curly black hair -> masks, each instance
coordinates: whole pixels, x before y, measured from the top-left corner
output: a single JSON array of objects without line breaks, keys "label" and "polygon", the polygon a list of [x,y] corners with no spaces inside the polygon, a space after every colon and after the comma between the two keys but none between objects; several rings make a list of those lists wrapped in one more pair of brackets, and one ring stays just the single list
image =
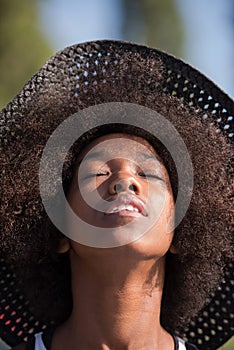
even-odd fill
[{"label": "curly black hair", "polygon": [[[24,135],[17,151],[11,143],[4,154],[3,202],[0,209],[3,214],[4,229],[2,233],[0,246],[5,258],[14,269],[21,289],[29,302],[28,306],[40,321],[46,324],[54,323],[59,324],[68,318],[72,309],[72,300],[69,258],[68,254],[57,254],[58,242],[63,236],[51,222],[45,212],[39,195],[38,174],[39,160],[48,136],[61,121],[78,110],[99,103],[117,101],[136,103],[153,109],[159,112],[173,124],[185,142],[192,160],[194,171],[194,188],[191,202],[185,217],[175,231],[173,242],[179,254],[166,253],[166,273],[162,304],[161,319],[163,326],[174,332],[188,324],[190,320],[203,306],[207,298],[217,287],[221,281],[226,260],[232,258],[231,237],[231,169],[230,165],[231,147],[222,133],[217,133],[217,129],[209,118],[203,119],[201,113],[178,99],[163,92],[160,86],[148,87],[146,77],[139,76],[139,67],[143,68],[141,57],[135,57],[138,67],[135,75],[132,68],[125,77],[121,71],[116,73],[119,78],[113,90],[108,84],[103,84],[102,91],[96,89],[94,95],[83,93],[78,102],[76,96],[69,98],[63,90],[53,90],[53,86],[48,87],[47,91],[35,101],[24,108]],[[92,140],[101,135],[112,132],[124,132],[143,137],[153,145],[164,161],[169,173],[175,197],[177,193],[177,176],[174,164],[164,147],[148,133],[140,129],[127,126],[111,125],[92,130],[79,139],[67,156],[63,171],[63,185],[66,193],[72,178],[76,157],[84,146]],[[152,74],[156,81],[160,81],[164,72],[160,62],[151,61]],[[52,181],[59,183],[60,179],[53,178]],[[135,89],[128,88],[135,85]],[[48,181],[48,194],[50,185]]]}]

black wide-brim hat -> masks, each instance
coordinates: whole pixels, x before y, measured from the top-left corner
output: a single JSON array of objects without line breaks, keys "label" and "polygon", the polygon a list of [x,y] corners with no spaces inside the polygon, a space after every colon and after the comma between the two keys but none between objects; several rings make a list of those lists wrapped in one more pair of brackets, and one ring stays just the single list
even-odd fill
[{"label": "black wide-brim hat", "polygon": [[[224,135],[227,143],[231,143],[233,139],[234,127],[233,119],[234,111],[234,101],[202,74],[184,62],[170,55],[159,50],[133,44],[115,41],[95,41],[72,46],[67,48],[53,56],[30,80],[21,91],[7,106],[0,115],[1,155],[7,154],[4,166],[9,162],[19,161],[21,156],[17,149],[19,144],[24,144],[25,150],[39,162],[41,154],[33,148],[35,131],[41,132],[41,148],[43,148],[49,136],[58,125],[71,114],[88,107],[98,104],[110,102],[128,102],[137,103],[131,97],[131,90],[137,92],[142,105],[147,105],[147,96],[152,95],[155,90],[179,100],[183,104],[194,108],[204,120],[208,118],[210,123],[214,124],[218,132]],[[198,345],[199,349],[216,349],[227,341],[233,334],[234,328],[233,319],[234,315],[233,306],[233,287],[234,283],[232,262],[228,261],[223,281],[216,292],[212,294],[209,300],[196,318],[192,320],[188,328],[180,335],[186,338],[191,342]],[[18,287],[15,274],[6,262],[7,247],[0,257],[0,336],[7,344],[13,346],[25,340],[31,335],[51,325],[40,322],[28,308],[28,302]],[[24,230],[33,225],[34,210],[41,198],[27,204],[27,188],[25,194],[15,208],[9,203],[8,208],[5,212],[1,213],[4,224],[9,213],[15,217],[15,224],[19,230],[17,223],[20,213],[24,211],[24,222],[21,223]],[[44,111],[45,119],[42,123],[34,105],[40,105],[40,109]],[[25,170],[30,172],[30,158],[27,163],[24,158]],[[58,119],[55,124],[49,117],[57,113]],[[10,158],[8,153],[9,147],[14,148],[15,152]],[[16,180],[14,190],[17,194],[17,189],[20,184]],[[46,215],[42,206],[40,216]],[[33,190],[28,182],[28,193]],[[120,92],[116,93],[119,83],[121,87]],[[16,230],[13,224],[9,231]],[[185,123],[191,122],[186,118]]]}]

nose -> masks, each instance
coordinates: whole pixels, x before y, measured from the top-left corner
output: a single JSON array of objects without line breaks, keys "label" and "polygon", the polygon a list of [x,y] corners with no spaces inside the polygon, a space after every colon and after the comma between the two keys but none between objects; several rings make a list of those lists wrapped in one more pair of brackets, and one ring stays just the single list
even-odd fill
[{"label": "nose", "polygon": [[141,190],[141,187],[138,181],[134,178],[125,176],[120,178],[121,177],[116,178],[110,183],[109,190],[110,194],[117,194],[121,192],[134,192],[135,194],[139,194]]}]

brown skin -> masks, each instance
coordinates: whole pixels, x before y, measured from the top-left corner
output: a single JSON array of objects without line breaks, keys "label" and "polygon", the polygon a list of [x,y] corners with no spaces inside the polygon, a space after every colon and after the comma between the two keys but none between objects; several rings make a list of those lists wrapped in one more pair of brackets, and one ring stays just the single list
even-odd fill
[{"label": "brown skin", "polygon": [[[109,201],[116,196],[115,185],[121,182],[122,186],[119,194],[129,191],[142,200],[147,202],[149,208],[155,207],[156,200],[162,192],[166,192],[166,202],[158,222],[144,235],[136,241],[116,248],[94,248],[85,246],[66,238],[61,244],[60,251],[70,250],[70,257],[72,273],[72,286],[74,306],[71,316],[55,333],[52,344],[52,350],[68,349],[75,350],[79,343],[79,349],[151,349],[174,349],[173,338],[160,326],[160,308],[164,278],[165,260],[165,255],[171,245],[174,232],[166,233],[165,229],[174,204],[169,178],[165,168],[161,163],[146,159],[144,168],[154,173],[157,165],[156,174],[160,174],[165,178],[165,182],[159,179],[141,176],[134,155],[140,153],[142,149],[149,154],[156,154],[153,148],[143,138],[121,134],[114,134],[104,136],[92,142],[84,151],[86,153],[97,145],[99,150],[107,150],[102,141],[110,141],[120,137],[125,138],[123,144],[119,141],[119,150],[124,158],[116,158],[116,146],[115,142],[108,143],[108,155],[111,160],[103,165],[102,157],[97,160],[87,160],[84,165],[83,175],[101,173],[101,176],[86,179],[83,183],[86,191],[92,191],[96,186],[102,198]],[[87,221],[106,226],[102,220],[108,217],[88,206],[82,198],[78,185],[76,172],[69,191],[68,200],[73,210]],[[111,224],[118,226],[134,220],[132,216],[122,213],[114,214]],[[136,148],[126,147],[126,140],[137,140]],[[141,216],[135,220],[148,220],[148,217]],[[132,190],[130,184],[134,185]]]},{"label": "brown skin", "polygon": [[[152,350],[163,349],[174,350],[174,342],[172,336],[161,326],[160,321],[161,302],[165,270],[165,254],[169,249],[174,250],[171,246],[173,231],[168,233],[166,229],[170,218],[174,211],[174,202],[169,177],[165,168],[161,162],[150,159],[139,160],[139,154],[143,152],[149,156],[153,154],[157,157],[156,152],[148,142],[140,137],[123,134],[110,134],[97,139],[85,148],[78,161],[83,159],[86,153],[95,147],[102,151],[108,150],[109,161],[103,163],[103,157],[85,161],[81,175],[81,184],[86,193],[91,193],[95,188],[103,199],[110,202],[119,195],[131,194],[144,202],[147,216],[140,214],[135,217],[131,212],[121,211],[109,216],[88,206],[81,195],[77,180],[78,166],[68,194],[68,201],[73,211],[86,221],[102,227],[119,227],[135,220],[140,225],[160,213],[159,218],[144,235],[135,241],[118,247],[110,248],[97,248],[86,246],[68,238],[62,239],[59,250],[61,253],[69,251],[71,265],[72,277],[73,311],[68,320],[56,329],[52,341],[51,350],[62,350],[66,348],[73,350],[99,349],[104,350],[117,349]],[[118,150],[123,158],[116,157],[116,138],[118,142]],[[145,178],[139,165],[140,163],[149,176]],[[163,195],[164,200],[162,208],[157,203]],[[86,178],[86,174],[96,174],[100,175]],[[131,140],[136,141],[134,149],[131,144]],[[122,184],[117,193],[116,189],[118,184]],[[108,140],[108,148],[102,142]]]}]

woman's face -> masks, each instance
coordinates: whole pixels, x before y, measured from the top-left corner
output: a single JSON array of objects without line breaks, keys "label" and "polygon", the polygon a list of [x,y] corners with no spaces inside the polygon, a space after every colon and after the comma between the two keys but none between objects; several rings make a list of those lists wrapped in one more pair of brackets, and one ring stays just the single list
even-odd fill
[{"label": "woman's face", "polygon": [[[77,168],[68,193],[68,201],[75,214],[83,221],[99,229],[103,229],[114,235],[120,246],[127,243],[134,246],[148,254],[164,255],[169,248],[173,237],[173,232],[169,228],[174,212],[174,202],[169,177],[166,169],[153,147],[144,138],[125,134],[116,133],[103,136],[90,143],[79,156]],[[76,227],[77,233],[82,227]],[[71,225],[68,217],[68,227]]]}]

